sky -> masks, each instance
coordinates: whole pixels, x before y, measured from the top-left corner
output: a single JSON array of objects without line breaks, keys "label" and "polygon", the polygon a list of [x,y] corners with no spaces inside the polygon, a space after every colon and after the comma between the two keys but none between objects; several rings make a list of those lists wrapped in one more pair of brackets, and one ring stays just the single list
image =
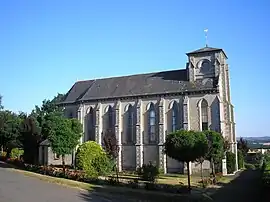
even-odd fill
[{"label": "sky", "polygon": [[82,0],[78,1],[64,0],[39,0],[0,0],[0,93],[3,97],[3,103],[5,108],[16,112],[20,111],[29,112],[33,109],[35,105],[40,105],[44,99],[51,99],[58,93],[66,93],[76,81],[89,79],[185,68],[187,57],[185,53],[201,48],[205,46],[204,29],[208,28],[208,42],[209,46],[223,49],[227,53],[230,72],[231,92],[232,102],[235,107],[236,131],[238,136],[264,136],[269,135],[270,113],[269,105],[270,101],[270,68],[269,64],[270,52],[270,0],[253,0],[245,1],[225,0],[221,1],[211,0],[196,0],[192,1],[172,0]]}]

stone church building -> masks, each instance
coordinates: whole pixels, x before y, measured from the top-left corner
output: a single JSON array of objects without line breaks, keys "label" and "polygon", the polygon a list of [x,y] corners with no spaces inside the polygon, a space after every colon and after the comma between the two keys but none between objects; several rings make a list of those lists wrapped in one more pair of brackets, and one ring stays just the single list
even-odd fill
[{"label": "stone church building", "polygon": [[[167,134],[178,129],[193,130],[205,130],[209,129],[220,132],[231,142],[231,150],[235,153],[237,158],[237,148],[235,131],[234,112],[234,108],[231,102],[229,74],[229,67],[227,63],[227,57],[223,49],[206,47],[186,54],[188,58],[185,69],[179,69],[175,70],[108,78],[79,81],[72,86],[63,102],[66,116],[78,118],[83,125],[84,133],[81,142],[93,140],[103,145],[103,136],[106,130],[112,129],[116,134],[120,148],[118,162],[119,170],[134,170],[144,164],[151,162],[159,166],[165,173],[170,172],[182,172],[186,169],[182,164],[168,157],[162,152],[165,139]],[[226,173],[226,161],[223,159],[223,173]],[[192,170],[195,172],[199,167],[192,163]],[[209,168],[209,163],[205,162],[204,167],[205,169]]]}]

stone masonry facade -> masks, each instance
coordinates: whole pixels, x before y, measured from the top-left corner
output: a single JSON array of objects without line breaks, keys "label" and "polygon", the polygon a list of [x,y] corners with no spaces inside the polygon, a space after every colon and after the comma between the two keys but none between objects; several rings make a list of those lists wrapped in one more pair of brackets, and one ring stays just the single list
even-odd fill
[{"label": "stone masonry facade", "polygon": [[[163,153],[163,149],[166,135],[173,131],[180,129],[202,131],[200,130],[210,129],[221,133],[231,143],[231,150],[237,156],[237,150],[233,106],[231,103],[229,77],[229,68],[226,62],[227,57],[222,49],[218,49],[206,47],[187,54],[188,60],[185,70],[176,71],[187,77],[177,79],[176,74],[167,78],[168,72],[164,72],[147,75],[134,75],[127,78],[117,78],[112,82],[112,80],[98,80],[76,83],[67,94],[66,100],[62,103],[65,108],[66,117],[77,117],[81,122],[83,126],[84,132],[81,142],[93,140],[102,145],[103,143],[103,136],[107,129],[113,129],[116,135],[119,147],[119,155],[117,162],[120,170],[134,170],[139,167],[150,162],[160,167],[165,173],[172,172],[185,172],[185,166],[182,164],[168,157]],[[115,84],[115,89],[103,96],[103,83],[107,83],[109,89]],[[122,89],[116,94],[117,90],[122,86],[120,82],[125,79],[130,83],[124,83],[130,90]],[[194,162],[191,166],[193,172],[198,172],[199,167]],[[134,81],[140,78],[148,81],[143,84],[138,84]],[[142,89],[146,92],[136,92],[136,85],[144,85],[138,89]],[[224,159],[222,168],[223,173],[226,174],[226,162]],[[209,162],[205,162],[203,166],[205,170],[210,168]],[[83,93],[78,93],[80,87]],[[125,90],[131,94],[124,94]],[[154,85],[159,85],[155,90]],[[100,92],[96,90],[100,88]]]}]

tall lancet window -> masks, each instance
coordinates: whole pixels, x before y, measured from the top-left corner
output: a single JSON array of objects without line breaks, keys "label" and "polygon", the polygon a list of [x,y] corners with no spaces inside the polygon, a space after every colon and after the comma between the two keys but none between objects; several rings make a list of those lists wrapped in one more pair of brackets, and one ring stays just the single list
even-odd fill
[{"label": "tall lancet window", "polygon": [[132,105],[130,105],[128,106],[127,115],[127,137],[126,135],[127,139],[127,143],[134,143],[134,141],[135,137],[134,139],[135,134],[134,127],[135,129],[134,120],[134,111]]},{"label": "tall lancet window", "polygon": [[178,113],[179,115],[177,103],[175,102],[173,102],[173,105],[171,111],[172,109],[171,113],[172,117],[172,132],[174,132],[180,128],[178,128],[179,124],[179,121],[178,116],[179,118]]},{"label": "tall lancet window", "polygon": [[108,128],[107,129],[113,130],[114,125],[113,122],[114,124],[113,114],[113,110],[111,106],[109,106],[108,109],[107,114],[108,112],[107,116],[108,114],[108,121],[107,125],[108,123]]},{"label": "tall lancet window", "polygon": [[88,114],[87,115],[87,127],[86,125],[87,129],[87,136],[86,141],[95,141],[95,130],[94,115],[94,111],[92,107],[91,107]]},{"label": "tall lancet window", "polygon": [[151,103],[149,109],[149,143],[155,143],[156,141],[156,115],[155,108],[153,103]]},{"label": "tall lancet window", "polygon": [[204,98],[201,103],[201,122],[202,130],[206,130],[210,129],[208,127],[208,104],[206,100]]}]

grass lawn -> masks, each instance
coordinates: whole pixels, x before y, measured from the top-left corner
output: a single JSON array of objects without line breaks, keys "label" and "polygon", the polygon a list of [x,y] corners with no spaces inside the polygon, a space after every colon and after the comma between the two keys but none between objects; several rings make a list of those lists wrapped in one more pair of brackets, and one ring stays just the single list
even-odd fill
[{"label": "grass lawn", "polygon": [[[179,184],[183,185],[187,185],[188,184],[187,175],[177,174],[165,174],[167,175],[161,174],[157,180],[157,183],[162,184],[179,185]],[[120,174],[119,177],[120,179],[127,180],[133,180],[139,177],[135,174]],[[198,186],[199,186],[199,182],[201,179],[202,178],[196,175],[192,175],[191,178],[191,185],[195,187]]]}]

